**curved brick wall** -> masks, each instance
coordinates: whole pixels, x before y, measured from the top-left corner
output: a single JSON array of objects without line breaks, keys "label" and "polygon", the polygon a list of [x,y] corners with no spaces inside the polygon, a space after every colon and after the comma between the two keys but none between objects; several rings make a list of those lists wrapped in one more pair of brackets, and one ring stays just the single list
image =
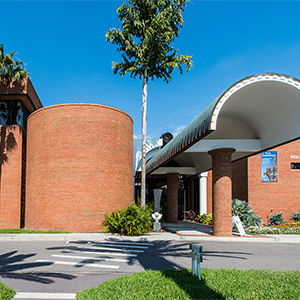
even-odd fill
[{"label": "curved brick wall", "polygon": [[28,117],[27,150],[25,227],[29,229],[56,230],[70,230],[74,232],[85,232],[98,231],[105,213],[132,204],[133,196],[133,175],[132,171],[133,163],[133,122],[129,115],[120,110],[107,106],[92,104],[65,104],[46,107],[35,112]]}]

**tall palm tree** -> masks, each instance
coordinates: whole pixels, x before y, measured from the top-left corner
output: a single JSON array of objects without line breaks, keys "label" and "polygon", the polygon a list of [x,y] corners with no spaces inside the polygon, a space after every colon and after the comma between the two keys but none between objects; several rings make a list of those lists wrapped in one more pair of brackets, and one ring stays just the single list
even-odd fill
[{"label": "tall palm tree", "polygon": [[174,40],[179,35],[179,28],[183,26],[183,19],[181,13],[189,0],[129,0],[127,4],[120,6],[117,11],[119,20],[122,22],[121,29],[111,28],[106,34],[106,40],[118,46],[117,51],[121,52],[122,62],[113,62],[112,66],[114,73],[122,76],[128,73],[134,78],[138,77],[143,80],[142,99],[142,166],[141,189],[141,205],[145,207],[146,199],[146,128],[148,79],[162,79],[167,83],[172,80],[171,74],[177,67],[182,75],[184,65],[189,72],[192,65],[191,56],[179,54],[177,50],[171,45]]}]

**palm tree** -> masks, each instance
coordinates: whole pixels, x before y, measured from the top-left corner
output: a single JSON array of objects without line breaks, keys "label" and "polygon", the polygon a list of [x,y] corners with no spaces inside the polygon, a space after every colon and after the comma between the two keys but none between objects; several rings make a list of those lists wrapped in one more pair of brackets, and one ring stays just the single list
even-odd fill
[{"label": "palm tree", "polygon": [[188,72],[192,66],[191,56],[179,54],[171,45],[174,40],[179,35],[179,28],[183,26],[183,19],[181,13],[189,0],[129,0],[129,2],[119,7],[117,11],[119,20],[122,21],[122,29],[112,28],[106,34],[106,40],[118,46],[117,51],[121,52],[122,62],[113,62],[112,66],[115,74],[119,73],[122,76],[129,72],[131,77],[142,79],[142,163],[141,194],[141,205],[145,207],[146,197],[146,133],[147,99],[148,79],[162,79],[167,83],[172,80],[171,74],[177,67],[182,75],[183,71],[182,66],[186,66]]},{"label": "palm tree", "polygon": [[1,42],[0,45],[0,83],[4,81],[8,83],[12,82],[13,80],[20,81],[23,79],[28,77],[28,74],[24,67],[24,63],[21,61],[13,59],[16,52],[15,52],[4,54],[4,46]]}]

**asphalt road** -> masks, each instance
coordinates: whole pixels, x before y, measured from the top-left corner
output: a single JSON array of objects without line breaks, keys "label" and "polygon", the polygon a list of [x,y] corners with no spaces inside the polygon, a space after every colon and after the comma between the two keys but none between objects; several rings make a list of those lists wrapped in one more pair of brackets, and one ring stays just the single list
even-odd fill
[{"label": "asphalt road", "polygon": [[[69,242],[59,241],[1,241],[0,268],[0,280],[18,292],[38,292],[75,293],[80,290],[99,284],[114,277],[133,273],[148,269],[160,270],[165,269],[191,268],[191,262],[189,246],[189,242],[160,240],[148,242],[127,240],[122,240],[112,237],[102,241],[95,242],[87,241],[73,241]],[[300,270],[300,243],[295,244],[289,243],[260,243],[242,242],[200,241],[195,243],[204,247],[203,255],[204,261],[200,267],[207,268],[238,268],[247,269]]]}]

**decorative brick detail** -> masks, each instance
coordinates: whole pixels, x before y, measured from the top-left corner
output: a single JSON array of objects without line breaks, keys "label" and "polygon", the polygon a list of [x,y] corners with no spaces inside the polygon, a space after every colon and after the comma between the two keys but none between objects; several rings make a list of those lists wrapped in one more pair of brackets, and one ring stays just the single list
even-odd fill
[{"label": "decorative brick detail", "polygon": [[212,168],[213,200],[213,235],[218,236],[232,236],[232,221],[231,214],[232,192],[231,169],[231,156],[235,149],[231,148],[222,148],[220,149],[215,149],[208,152],[212,157]]},{"label": "decorative brick detail", "polygon": [[69,230],[75,232],[91,232],[98,231],[106,213],[132,204],[133,198],[133,122],[129,115],[120,110],[102,105],[90,104],[67,104],[48,107],[39,110],[30,115],[28,119],[26,185],[26,206],[25,225],[27,229],[58,230]]},{"label": "decorative brick detail", "polygon": [[178,221],[178,173],[170,173],[166,175],[167,179],[167,222],[170,223],[177,223]]},{"label": "decorative brick detail", "polygon": [[21,218],[21,202],[23,197],[21,188],[22,182],[22,169],[24,165],[23,157],[24,141],[24,129],[20,126],[0,126],[0,134],[1,138],[0,145],[0,193],[1,191],[0,200],[0,228],[20,228]]}]

